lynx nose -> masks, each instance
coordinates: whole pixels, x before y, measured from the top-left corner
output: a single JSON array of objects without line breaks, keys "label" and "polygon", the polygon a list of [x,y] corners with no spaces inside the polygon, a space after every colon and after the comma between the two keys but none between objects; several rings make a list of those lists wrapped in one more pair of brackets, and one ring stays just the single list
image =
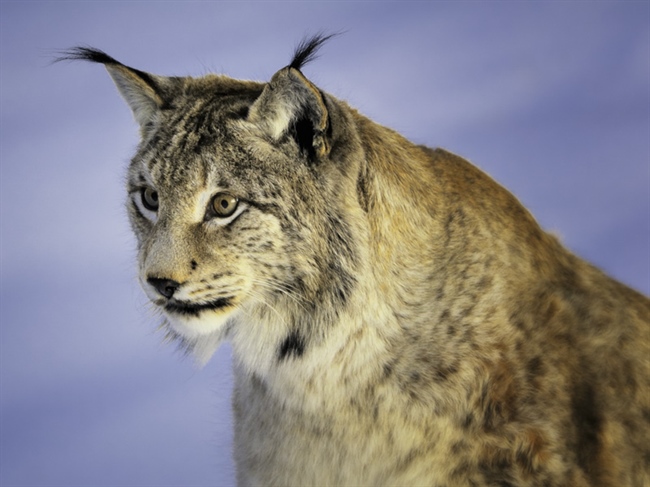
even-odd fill
[{"label": "lynx nose", "polygon": [[180,285],[178,282],[170,279],[165,279],[149,277],[146,281],[155,288],[159,294],[163,296],[168,299],[172,298],[173,295]]}]

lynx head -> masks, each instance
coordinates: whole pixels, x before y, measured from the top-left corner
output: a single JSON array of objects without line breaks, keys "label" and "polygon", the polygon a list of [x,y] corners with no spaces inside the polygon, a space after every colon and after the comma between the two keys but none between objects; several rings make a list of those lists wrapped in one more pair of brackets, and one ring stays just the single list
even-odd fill
[{"label": "lynx head", "polygon": [[140,125],[141,141],[129,167],[127,181],[129,217],[138,242],[139,281],[150,299],[163,313],[166,332],[205,361],[224,337],[263,337],[278,359],[301,355],[311,340],[321,336],[330,316],[344,305],[355,283],[354,272],[358,262],[358,244],[355,240],[362,211],[357,194],[359,140],[351,129],[349,108],[319,90],[300,70],[328,37],[317,36],[300,44],[291,63],[276,73],[268,83],[235,80],[225,76],[209,75],[200,78],[156,76],[125,66],[103,52],[89,48],[76,48],[66,53],[64,59],[81,59],[104,64]]}]

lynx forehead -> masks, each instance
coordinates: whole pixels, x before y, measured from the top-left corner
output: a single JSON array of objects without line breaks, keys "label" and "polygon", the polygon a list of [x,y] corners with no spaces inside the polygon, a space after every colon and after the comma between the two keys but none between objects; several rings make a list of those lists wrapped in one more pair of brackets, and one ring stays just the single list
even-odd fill
[{"label": "lynx forehead", "polygon": [[468,162],[444,150],[415,145],[316,87],[301,71],[329,36],[316,36],[299,44],[291,63],[262,84],[212,74],[199,78],[158,76],[134,69],[93,48],[75,48],[62,57],[103,63],[140,124],[141,141],[129,168],[127,182],[129,216],[138,241],[138,274],[145,292],[162,312],[167,335],[204,363],[225,339],[232,343],[236,381],[233,399],[236,459],[239,485],[622,486],[650,487],[650,301],[577,257],[541,229],[524,207],[508,192]]}]

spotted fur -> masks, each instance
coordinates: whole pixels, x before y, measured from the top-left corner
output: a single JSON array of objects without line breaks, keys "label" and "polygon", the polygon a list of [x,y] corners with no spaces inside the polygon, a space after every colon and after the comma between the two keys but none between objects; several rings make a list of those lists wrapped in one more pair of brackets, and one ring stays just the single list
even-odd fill
[{"label": "spotted fur", "polygon": [[508,192],[471,164],[444,150],[414,145],[398,134],[369,120],[341,101],[317,88],[300,70],[327,38],[318,36],[302,43],[290,64],[264,84],[214,75],[198,78],[157,76],[127,67],[100,51],[85,47],[70,51],[64,57],[104,63],[140,124],[142,139],[128,171],[129,214],[139,245],[139,277],[146,292],[164,314],[167,332],[201,361],[206,361],[224,339],[231,342],[235,356],[234,429],[239,485],[353,485],[649,487],[650,483],[650,306],[648,300],[565,250],[552,235],[543,232],[525,208]]}]

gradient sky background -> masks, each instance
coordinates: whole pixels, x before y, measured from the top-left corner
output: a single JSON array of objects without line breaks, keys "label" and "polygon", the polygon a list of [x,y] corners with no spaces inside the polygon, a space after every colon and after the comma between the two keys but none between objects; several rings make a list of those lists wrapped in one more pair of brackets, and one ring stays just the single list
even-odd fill
[{"label": "gradient sky background", "polygon": [[299,38],[319,30],[348,32],[324,46],[321,57],[304,71],[321,88],[345,99],[378,122],[393,127],[416,142],[446,148],[468,158],[516,194],[546,228],[559,234],[569,248],[645,294],[650,293],[650,5],[647,1],[481,2],[233,2],[3,1],[0,5],[1,67],[1,175],[0,482],[1,486],[184,486],[232,485],[229,346],[224,346],[203,370],[197,370],[155,332],[156,323],[134,278],[134,244],[123,207],[122,177],[137,140],[137,126],[102,66],[79,63],[50,64],[53,50],[84,44],[99,47],[126,64],[158,74],[177,75],[222,72],[235,77],[266,80],[287,63]]}]

